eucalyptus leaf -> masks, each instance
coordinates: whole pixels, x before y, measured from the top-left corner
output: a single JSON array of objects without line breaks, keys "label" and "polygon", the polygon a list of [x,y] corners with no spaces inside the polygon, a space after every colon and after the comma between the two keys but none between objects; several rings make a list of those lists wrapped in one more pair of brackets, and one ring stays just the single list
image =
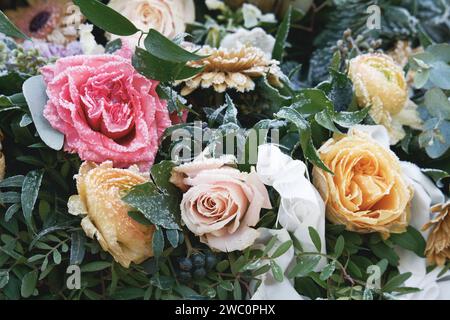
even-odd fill
[{"label": "eucalyptus leaf", "polygon": [[43,76],[39,75],[30,78],[25,81],[23,85],[23,93],[28,104],[34,124],[39,135],[43,142],[51,148],[55,150],[61,150],[64,142],[64,135],[52,127],[43,114],[44,108],[47,103],[48,99],[46,92],[46,85]]}]

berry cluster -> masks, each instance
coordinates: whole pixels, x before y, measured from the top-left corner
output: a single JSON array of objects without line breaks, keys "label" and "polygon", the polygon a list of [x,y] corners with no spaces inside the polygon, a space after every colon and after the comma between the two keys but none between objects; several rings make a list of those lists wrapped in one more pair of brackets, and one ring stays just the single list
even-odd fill
[{"label": "berry cluster", "polygon": [[207,272],[213,269],[217,265],[217,260],[214,254],[210,252],[204,253],[197,252],[188,257],[182,257],[178,258],[178,277],[181,282],[188,282],[194,279],[198,280],[204,278],[207,274]]}]

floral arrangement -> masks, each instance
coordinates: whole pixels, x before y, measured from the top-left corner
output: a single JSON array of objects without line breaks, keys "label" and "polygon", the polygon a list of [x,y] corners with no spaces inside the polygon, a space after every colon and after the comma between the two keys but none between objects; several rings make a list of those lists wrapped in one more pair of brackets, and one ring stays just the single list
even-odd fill
[{"label": "floral arrangement", "polygon": [[[450,44],[449,3],[444,1],[381,1],[361,0],[333,1],[109,0],[32,0],[1,2],[0,23],[0,299],[263,299],[316,300],[450,299],[450,165]],[[373,5],[379,10],[380,26],[374,28],[369,22]]]}]

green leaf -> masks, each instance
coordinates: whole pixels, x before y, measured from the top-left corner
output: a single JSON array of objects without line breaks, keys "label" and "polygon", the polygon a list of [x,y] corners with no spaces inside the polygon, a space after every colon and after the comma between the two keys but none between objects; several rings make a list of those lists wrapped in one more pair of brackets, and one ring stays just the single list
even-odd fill
[{"label": "green leaf", "polygon": [[259,268],[252,272],[252,274],[255,278],[256,277],[263,274],[267,273],[271,268],[271,267],[269,264],[265,264],[265,265]]},{"label": "green leaf", "polygon": [[97,272],[108,268],[111,267],[111,263],[110,262],[102,261],[94,261],[96,262],[91,262],[82,266],[81,267],[81,272]]},{"label": "green leaf", "polygon": [[203,71],[204,68],[194,68],[187,66],[183,63],[174,63],[161,59],[138,47],[135,52],[132,58],[132,64],[139,73],[150,79],[157,80],[163,82],[170,82],[190,78]]},{"label": "green leaf", "polygon": [[56,265],[59,265],[61,263],[62,257],[59,251],[58,250],[54,250],[52,254],[53,260]]},{"label": "green leaf", "polygon": [[318,233],[313,227],[310,226],[308,227],[309,235],[316,248],[318,252],[321,252],[322,245],[321,243],[321,239]]},{"label": "green leaf", "polygon": [[172,170],[176,165],[171,161],[165,160],[153,165],[151,169],[151,176],[153,180],[160,190],[167,194],[178,195],[179,189],[169,181],[172,174]]},{"label": "green leaf", "polygon": [[326,281],[334,272],[336,268],[336,264],[335,261],[332,261],[324,267],[320,275],[320,279],[323,281]]},{"label": "green leaf", "polygon": [[304,119],[302,115],[297,111],[293,108],[289,107],[283,107],[275,116],[278,118],[285,119],[293,123],[297,128],[299,132],[300,140],[300,144],[302,148],[305,158],[310,161],[315,165],[323,170],[327,172],[332,173],[322,161],[321,161],[313,144],[311,134],[311,128],[308,121]]},{"label": "green leaf", "polygon": [[337,259],[338,258],[341,256],[345,246],[345,240],[343,236],[341,234],[337,239],[334,249],[334,255]]},{"label": "green leaf", "polygon": [[173,197],[169,195],[160,194],[159,191],[153,183],[149,182],[144,184],[133,187],[123,199],[126,203],[143,213],[144,216],[155,225],[160,226],[166,229],[174,229],[181,230],[177,222],[177,215],[179,215],[179,204],[173,201]]},{"label": "green leaf", "polygon": [[137,211],[130,211],[129,213],[128,211],[128,216],[137,222],[143,225],[144,225],[148,226],[153,225],[141,212]]},{"label": "green leaf", "polygon": [[2,33],[6,35],[14,38],[29,39],[29,37],[22,33],[8,18],[0,9],[0,33]]},{"label": "green leaf", "polygon": [[230,265],[228,260],[224,260],[222,261],[221,261],[217,264],[216,269],[217,271],[222,273],[222,272],[226,271],[229,267]]},{"label": "green leaf", "polygon": [[21,188],[25,177],[21,175],[11,177],[3,179],[5,180],[0,181],[0,188],[21,187],[19,188]]},{"label": "green leaf", "polygon": [[284,48],[285,50],[286,43],[290,28],[291,21],[292,9],[290,6],[277,32],[276,39],[274,47],[272,54],[272,58],[281,62],[282,62],[283,58]]},{"label": "green leaf", "polygon": [[178,247],[180,240],[180,234],[178,230],[166,230],[166,234],[167,238],[169,241],[170,245],[174,248]]},{"label": "green leaf", "polygon": [[33,293],[36,287],[37,283],[38,275],[38,271],[34,270],[26,274],[25,275],[22,280],[21,287],[21,296],[24,298],[29,298]]},{"label": "green leaf", "polygon": [[369,112],[370,108],[370,107],[356,111],[352,112],[344,112],[336,113],[333,118],[334,122],[341,126],[345,128],[349,128],[363,121],[367,116]]},{"label": "green leaf", "polygon": [[165,243],[164,240],[164,236],[163,232],[161,228],[159,228],[154,232],[152,240],[153,254],[157,257],[161,256],[162,252],[163,252]]},{"label": "green leaf", "polygon": [[425,104],[428,110],[431,115],[440,119],[445,119],[450,120],[450,102],[445,94],[441,89],[437,88],[432,88],[425,93]]},{"label": "green leaf", "polygon": [[277,264],[275,260],[270,260],[270,265],[274,279],[279,282],[282,282],[284,278],[283,271],[281,267]]},{"label": "green leaf", "polygon": [[9,280],[9,271],[7,270],[0,270],[0,289],[2,289],[8,284]]},{"label": "green leaf", "polygon": [[238,113],[237,109],[234,104],[232,100],[228,94],[225,95],[226,101],[226,105],[225,114],[223,119],[223,123],[224,125],[230,123],[234,124],[238,124],[237,117],[237,113]]},{"label": "green leaf", "polygon": [[315,269],[321,259],[321,256],[317,255],[308,255],[304,256],[301,256],[296,266],[289,272],[288,277],[289,278],[302,277],[306,276]]},{"label": "green leaf", "polygon": [[281,256],[288,251],[291,247],[293,243],[293,241],[291,240],[287,240],[287,241],[281,244],[274,252],[271,256],[270,258],[273,259],[277,258]]},{"label": "green leaf", "polygon": [[113,54],[114,53],[122,48],[122,41],[119,37],[118,39],[116,39],[107,43],[105,47],[105,53],[109,54]]},{"label": "green leaf", "polygon": [[334,111],[334,110],[332,101],[326,96],[325,92],[319,89],[312,88],[310,89],[303,89],[298,92],[294,98],[294,102],[292,106],[295,110],[304,116],[307,116],[318,113],[324,110]]},{"label": "green leaf", "polygon": [[83,261],[85,253],[85,247],[86,237],[83,231],[76,231],[71,234],[71,239],[70,260],[70,265],[80,265]]},{"label": "green leaf", "polygon": [[369,243],[369,247],[375,255],[381,259],[385,259],[393,266],[397,266],[399,261],[399,257],[393,249],[384,243],[385,242],[379,241],[381,242],[373,243]]},{"label": "green leaf", "polygon": [[149,53],[158,58],[166,61],[178,63],[185,63],[189,61],[194,61],[201,60],[207,56],[201,56],[190,52],[184,49],[154,29],[150,29],[148,34],[144,41],[145,47]]},{"label": "green leaf", "polygon": [[80,7],[80,9],[84,16],[94,24],[105,31],[116,35],[123,36],[129,36],[134,34],[140,30],[133,26],[135,25],[122,15],[99,1],[95,0],[74,0],[73,2]]},{"label": "green leaf", "polygon": [[239,281],[236,279],[234,282],[234,287],[233,294],[234,300],[241,300],[242,298],[242,290]]},{"label": "green leaf", "polygon": [[385,292],[391,292],[398,288],[399,287],[407,280],[412,276],[412,273],[408,272],[406,273],[400,274],[392,278],[383,286],[382,291]]},{"label": "green leaf", "polygon": [[15,214],[21,209],[21,205],[18,203],[14,203],[9,207],[5,213],[5,222],[7,222],[11,220],[14,215]]},{"label": "green leaf", "polygon": [[400,246],[405,249],[415,252],[419,257],[424,257],[426,242],[421,233],[414,228],[408,225],[407,231],[400,234],[392,233],[389,239],[393,241],[396,244]]},{"label": "green leaf", "polygon": [[34,170],[36,171],[31,171],[26,175],[22,185],[21,202],[23,214],[26,221],[30,228],[33,229],[32,222],[32,213],[37,199],[43,176],[43,170]]}]

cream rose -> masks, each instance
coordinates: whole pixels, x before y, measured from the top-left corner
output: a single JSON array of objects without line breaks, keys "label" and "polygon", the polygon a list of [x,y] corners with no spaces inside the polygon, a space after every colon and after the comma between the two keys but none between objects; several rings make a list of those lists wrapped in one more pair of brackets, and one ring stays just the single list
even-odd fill
[{"label": "cream rose", "polygon": [[379,144],[363,131],[354,128],[349,131],[348,135],[344,135],[333,138],[326,142],[319,150],[320,159],[334,172],[334,175],[315,167],[313,171],[314,184],[318,189],[326,204],[326,212],[328,219],[334,223],[346,225],[347,230],[363,233],[380,232],[386,236],[390,233],[400,233],[405,231],[409,220],[410,203],[413,193],[411,186],[407,183],[403,176],[399,160],[394,153]]},{"label": "cream rose", "polygon": [[86,161],[80,168],[79,174],[76,176],[78,195],[71,196],[68,203],[69,214],[85,216],[80,223],[87,236],[97,239],[104,250],[109,252],[119,264],[128,268],[131,262],[140,263],[152,256],[152,238],[155,227],[142,225],[128,216],[128,212],[131,208],[121,200],[122,193],[136,185],[144,183],[150,179],[139,172],[137,166],[129,169],[117,169],[112,167],[112,162],[105,162],[99,165]]},{"label": "cream rose", "polygon": [[376,123],[385,126],[388,131],[391,144],[395,144],[405,137],[404,125],[417,129],[421,129],[421,120],[417,111],[417,106],[408,99],[408,88],[404,73],[401,67],[388,55],[376,53],[376,54],[371,53],[358,56],[349,61],[349,75],[354,85],[354,89],[358,104],[361,108],[370,107],[369,114]]},{"label": "cream rose", "polygon": [[185,191],[180,207],[182,220],[189,230],[199,237],[201,241],[213,249],[224,252],[229,252],[237,250],[242,250],[253,244],[259,233],[253,228],[259,220],[262,207],[270,210],[271,206],[267,190],[255,172],[244,173],[228,165],[234,161],[229,157],[223,157],[219,159],[207,159],[202,155],[190,163],[175,167],[170,181]]},{"label": "cream rose", "polygon": [[[110,0],[108,6],[117,11],[133,22],[136,27],[144,31],[151,29],[155,29],[167,37],[173,38],[177,35],[185,32],[186,23],[191,23],[195,21],[195,8],[193,0],[131,0],[127,1],[121,0]],[[138,33],[132,36],[126,37],[130,45],[137,46],[139,41],[140,34]],[[110,39],[113,40],[119,38],[119,36],[110,34]]]}]

